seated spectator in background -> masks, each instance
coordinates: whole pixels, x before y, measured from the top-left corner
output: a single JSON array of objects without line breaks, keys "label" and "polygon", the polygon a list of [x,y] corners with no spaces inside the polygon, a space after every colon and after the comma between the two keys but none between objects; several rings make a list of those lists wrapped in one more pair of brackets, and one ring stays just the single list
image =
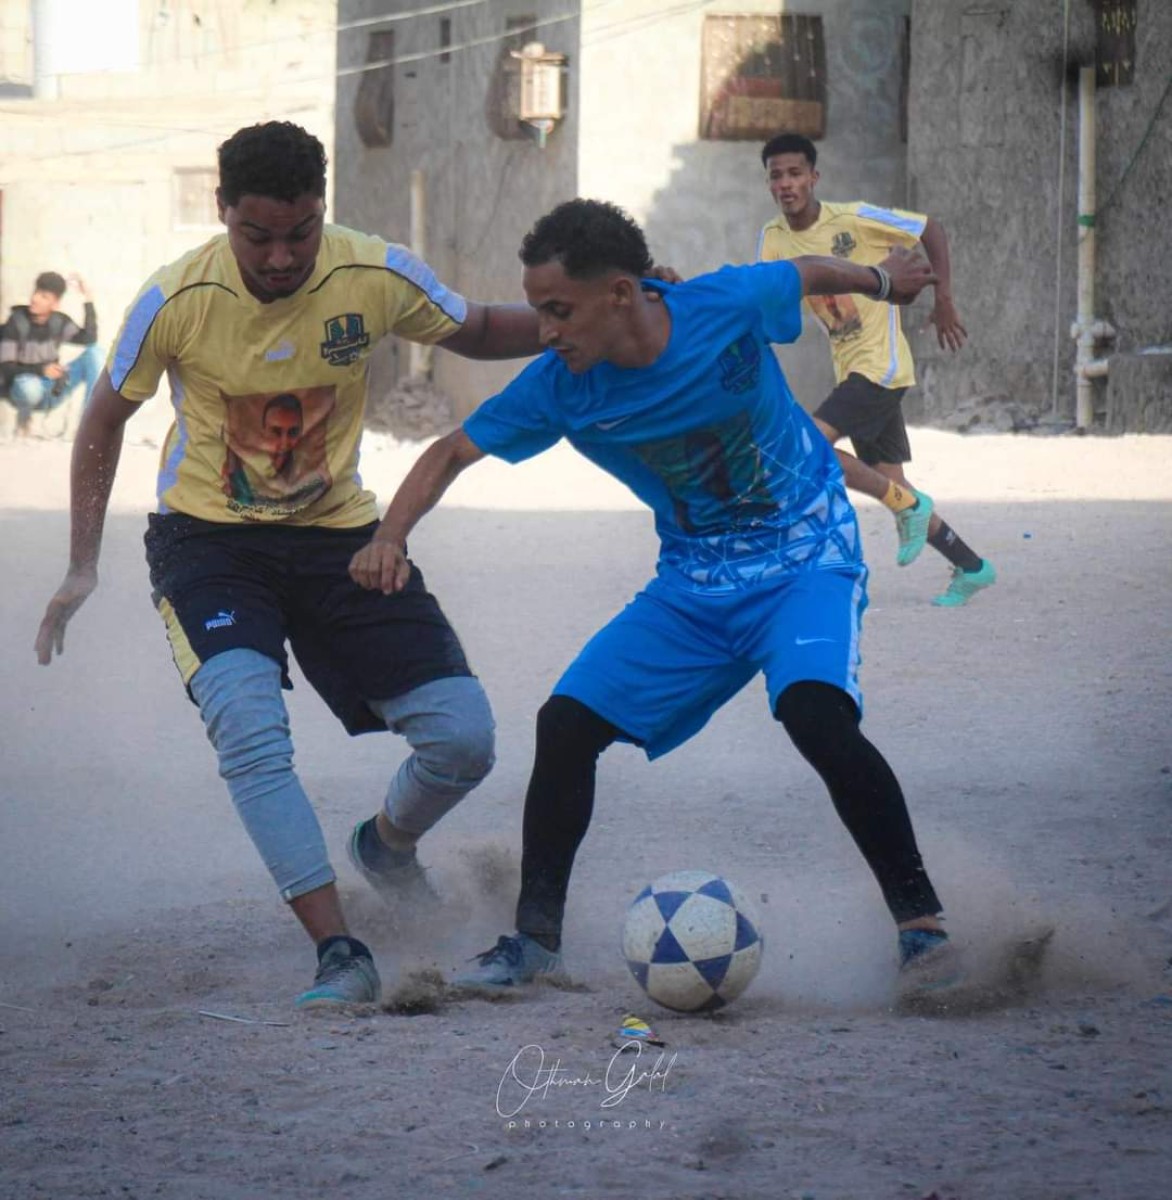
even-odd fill
[{"label": "seated spectator in background", "polygon": [[[78,387],[83,387],[82,402],[84,409],[104,364],[98,347],[96,314],[89,290],[78,275],[70,275],[70,281],[84,300],[83,326],[58,309],[68,284],[63,276],[48,270],[37,276],[29,304],[14,306],[0,333],[0,391],[17,410],[17,433],[28,434],[33,412],[47,413],[62,405]],[[64,365],[58,359],[62,344],[85,346],[81,354]]]}]

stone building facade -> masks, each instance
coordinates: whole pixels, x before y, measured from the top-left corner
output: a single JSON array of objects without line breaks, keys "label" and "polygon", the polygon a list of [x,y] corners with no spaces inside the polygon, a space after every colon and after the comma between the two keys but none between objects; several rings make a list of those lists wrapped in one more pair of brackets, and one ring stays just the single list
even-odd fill
[{"label": "stone building facade", "polygon": [[[823,127],[818,143],[825,196],[899,205],[905,203],[906,0],[804,0],[798,15],[776,0],[743,0],[727,5],[680,5],[669,0],[631,0],[606,4],[551,0],[501,0],[416,19],[393,19],[419,7],[413,0],[340,0],[336,133],[336,209],[341,221],[409,244],[411,237],[411,178],[422,181],[425,255],[447,284],[476,299],[520,301],[522,297],[517,249],[535,219],[561,200],[581,195],[619,202],[645,227],[654,257],[687,275],[755,257],[758,230],[775,212],[763,181],[758,134],[739,140],[702,136],[705,108],[728,79],[752,101],[755,88],[769,88],[769,56],[729,49],[728,38],[757,36],[729,30],[728,19],[802,18],[786,27],[786,48],[802,65],[799,77],[786,79],[783,89],[819,92]],[[544,142],[502,126],[498,103],[503,54],[533,39],[565,57],[565,114]],[[487,367],[440,354],[431,359],[432,383],[452,400],[451,420],[463,415],[513,375],[516,363]],[[795,391],[806,403],[816,402],[833,381],[822,333],[813,328],[782,356]],[[380,391],[388,391],[410,374],[407,348],[388,346],[375,369]],[[382,106],[383,120],[362,134],[372,106]],[[821,52],[810,52],[815,24]]]},{"label": "stone building facade", "polygon": [[942,215],[951,234],[957,297],[972,340],[966,352],[954,357],[938,350],[931,336],[919,335],[915,347],[920,368],[919,414],[931,423],[962,425],[983,419],[1067,428],[1075,416],[1074,345],[1069,333],[1076,314],[1078,215],[1078,71],[1103,54],[1098,23],[1106,15],[1134,16],[1131,82],[1096,88],[1096,313],[1116,329],[1115,343],[1100,347],[1109,364],[1106,379],[1095,381],[1095,425],[1118,431],[1172,431],[1172,282],[1163,212],[1172,188],[1172,8],[1165,0],[1070,0],[1068,26],[1059,0],[917,0],[912,4],[908,176],[912,204]]}]

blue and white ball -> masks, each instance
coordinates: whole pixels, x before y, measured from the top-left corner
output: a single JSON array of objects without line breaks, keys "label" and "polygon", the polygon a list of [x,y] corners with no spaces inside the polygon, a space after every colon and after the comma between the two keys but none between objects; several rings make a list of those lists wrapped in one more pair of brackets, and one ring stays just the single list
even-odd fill
[{"label": "blue and white ball", "polygon": [[741,890],[727,879],[706,870],[681,870],[661,876],[641,891],[629,907],[623,931],[622,950],[633,976],[650,998],[666,1008],[684,1012],[712,1011],[733,1002],[749,985],[759,969],[764,946],[756,914]]}]

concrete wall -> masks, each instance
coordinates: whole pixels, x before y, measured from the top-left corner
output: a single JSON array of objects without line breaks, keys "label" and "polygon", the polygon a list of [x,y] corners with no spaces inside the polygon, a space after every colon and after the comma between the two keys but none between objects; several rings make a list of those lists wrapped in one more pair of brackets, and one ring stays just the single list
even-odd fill
[{"label": "concrete wall", "polygon": [[[482,112],[496,45],[456,53],[446,68],[433,59],[397,68],[395,142],[388,149],[367,149],[358,139],[351,117],[358,79],[342,75],[337,99],[337,211],[342,221],[406,240],[409,171],[426,170],[430,202],[428,257],[449,282],[478,299],[519,299],[518,243],[535,218],[561,200],[579,194],[618,202],[645,226],[655,258],[688,274],[754,258],[758,231],[774,210],[761,173],[758,142],[705,142],[698,137],[702,25],[712,6],[681,5],[673,0],[624,0],[618,3],[579,6],[580,18],[548,27],[538,35],[548,47],[569,54],[569,113],[544,152],[527,143],[502,141],[489,133]],[[900,51],[909,0],[802,0],[800,11],[824,16],[829,94],[826,138],[818,144],[825,197],[902,205],[906,198],[903,143],[899,131]],[[491,36],[512,12],[545,15],[572,10],[565,0],[496,0],[492,5],[451,11],[454,43]],[[813,329],[782,356],[795,390],[806,403],[816,403],[832,384],[828,350],[820,331]],[[465,413],[517,369],[468,366],[438,354],[435,379]],[[438,47],[438,17],[395,23],[397,55]],[[372,13],[409,10],[415,0],[341,0],[339,19],[342,25]],[[367,29],[341,33],[337,60],[343,70],[364,60]],[[720,12],[775,12],[796,7],[776,0],[740,0]],[[383,363],[378,378],[385,380],[393,364]]]},{"label": "concrete wall", "polygon": [[[948,423],[958,412],[1014,406],[1043,420],[1069,420],[1074,413],[1073,344],[1068,335],[1076,304],[1077,99],[1074,84],[1063,84],[1063,4],[1055,0],[1021,0],[976,4],[969,0],[914,0],[912,18],[912,74],[909,184],[915,204],[943,220],[952,242],[956,297],[972,340],[961,356],[946,356],[928,335],[915,338],[924,411],[928,419]],[[1172,101],[1156,116],[1172,62],[1172,7],[1163,0],[1138,0],[1136,79],[1131,86],[1099,89],[1096,107],[1098,130],[1097,311],[1119,329],[1121,352],[1172,340],[1172,275],[1165,269],[1167,241],[1155,216],[1172,192]],[[1095,59],[1094,9],[1086,0],[1071,3],[1067,60],[1071,69]],[[1066,128],[1065,179],[1058,196],[1060,129],[1064,111]],[[1122,186],[1114,190],[1147,133],[1147,144]],[[1056,403],[1053,370],[1056,343],[1059,363]]]},{"label": "concrete wall", "polygon": [[[654,257],[688,275],[755,258],[758,230],[775,212],[760,163],[758,141],[704,141],[698,136],[702,32],[705,17],[718,12],[736,14],[794,12],[822,15],[827,59],[827,112],[825,137],[817,143],[822,181],[818,191],[824,198],[901,205],[905,202],[904,148],[899,124],[900,57],[908,0],[801,0],[797,3],[751,0],[713,7],[683,6],[664,0],[625,0],[621,21],[605,6],[583,18],[580,182],[583,194],[619,202],[645,226]],[[801,341],[779,353],[795,395],[808,407],[816,406],[833,385],[828,346],[819,327],[807,320]]]},{"label": "concrete wall", "polygon": [[[0,234],[0,305],[5,316],[11,304],[26,303],[35,275],[45,269],[80,273],[94,293],[101,342],[107,347],[129,303],[149,272],[220,231],[213,209],[205,222],[181,223],[175,200],[176,170],[216,171],[216,146],[240,126],[273,118],[294,119],[333,148],[334,53],[332,12],[314,0],[282,0],[281,5],[193,4],[191,0],[176,0],[164,7],[144,0],[139,9],[140,68],[133,71],[87,69],[77,46],[64,59],[72,68],[52,82],[56,99],[8,97],[0,101],[0,189],[4,221]],[[131,425],[131,438],[159,439],[170,421],[166,387]],[[27,44],[33,42],[30,5],[7,3],[4,22],[19,22]],[[81,299],[67,292],[62,308],[80,319]],[[11,424],[11,405],[0,403],[0,424]]]},{"label": "concrete wall", "polygon": [[[570,55],[568,114],[540,149],[535,140],[505,140],[491,132],[485,106],[509,18],[550,16],[568,11],[566,0],[495,0],[490,4],[449,11],[452,47],[447,64],[438,56],[440,15],[346,29],[367,16],[417,10],[417,0],[340,0],[337,60],[339,69],[335,142],[336,217],[341,223],[410,244],[410,176],[415,169],[424,172],[426,195],[426,258],[443,281],[473,300],[523,302],[517,253],[522,237],[543,212],[576,193],[578,106],[576,102],[578,21],[564,20],[523,36]],[[394,30],[396,58],[412,58],[395,66],[393,140],[386,148],[368,148],[360,139],[353,112],[362,76],[346,73],[365,62],[371,29]],[[433,381],[467,412],[515,375],[518,364],[476,364],[441,351],[433,359]],[[376,398],[406,374],[407,347],[388,339],[372,361],[372,393]]]}]

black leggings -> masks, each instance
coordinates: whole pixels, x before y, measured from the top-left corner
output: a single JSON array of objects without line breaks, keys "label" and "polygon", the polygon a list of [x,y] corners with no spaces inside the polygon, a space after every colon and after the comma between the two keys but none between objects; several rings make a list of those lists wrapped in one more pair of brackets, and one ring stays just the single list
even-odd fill
[{"label": "black leggings", "polygon": [[[924,869],[900,786],[884,758],[860,732],[858,711],[848,695],[836,687],[816,681],[793,684],[779,698],[775,712],[794,744],[826,784],[838,814],[875,875],[894,920],[901,922],[939,912],[941,906]],[[569,697],[553,696],[538,712],[535,762],[526,797],[523,828],[522,882],[516,921],[518,931],[546,936],[560,936],[572,863],[592,817],[597,759],[621,732],[583,704]]]}]

